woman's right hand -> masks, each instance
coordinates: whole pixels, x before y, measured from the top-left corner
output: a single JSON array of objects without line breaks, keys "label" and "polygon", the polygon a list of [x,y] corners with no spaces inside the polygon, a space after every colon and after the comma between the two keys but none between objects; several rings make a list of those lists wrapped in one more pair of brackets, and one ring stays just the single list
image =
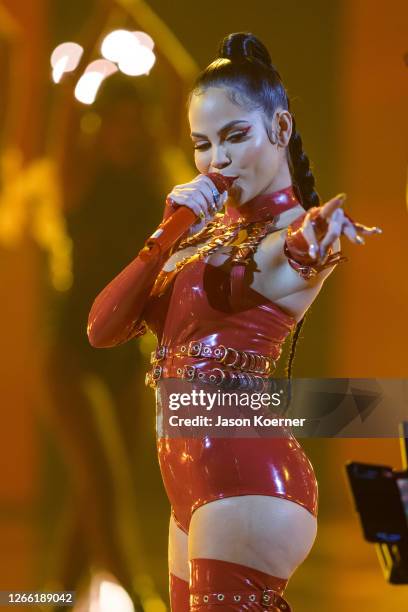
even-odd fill
[{"label": "woman's right hand", "polygon": [[218,192],[214,184],[209,177],[200,174],[188,183],[175,186],[171,192],[167,195],[167,199],[174,208],[178,205],[182,205],[191,209],[199,218],[195,223],[191,225],[187,234],[189,236],[196,234],[204,228],[214,216],[218,212],[222,209],[228,197],[228,192],[226,191],[216,198]]}]

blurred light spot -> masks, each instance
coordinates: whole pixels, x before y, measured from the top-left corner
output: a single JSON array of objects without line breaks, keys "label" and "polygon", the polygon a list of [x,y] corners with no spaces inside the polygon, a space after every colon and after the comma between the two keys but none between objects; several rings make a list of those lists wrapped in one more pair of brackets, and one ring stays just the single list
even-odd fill
[{"label": "blurred light spot", "polygon": [[81,594],[77,600],[73,612],[136,612],[131,598],[124,588],[120,585],[115,577],[109,572],[103,570],[96,573],[92,572],[92,576],[88,591]]},{"label": "blurred light spot", "polygon": [[106,36],[103,41],[101,47],[101,54],[108,60],[118,63],[120,70],[125,74],[131,76],[137,76],[143,74],[148,74],[155,62],[155,55],[152,50],[154,46],[153,40],[148,34],[138,31],[133,32],[126,30],[115,30]]},{"label": "blurred light spot", "polygon": [[101,54],[108,60],[118,62],[128,53],[129,46],[136,40],[134,36],[129,30],[115,30],[106,36],[103,41],[101,47]]},{"label": "blurred light spot", "polygon": [[146,47],[151,50],[153,50],[154,46],[154,42],[152,38],[146,33],[141,31],[135,31],[131,33],[137,38],[137,39],[141,45]]},{"label": "blurred light spot", "polygon": [[[125,590],[119,585],[105,580],[101,582],[99,589],[99,597],[98,606],[95,610],[95,612],[110,612],[114,610],[117,612],[134,612],[134,607],[131,599]],[[91,612],[94,612],[93,607]]]},{"label": "blurred light spot", "polygon": [[91,135],[95,134],[99,129],[101,125],[101,117],[97,113],[91,112],[86,112],[82,117],[80,123],[80,128],[82,132],[86,134]]},{"label": "blurred light spot", "polygon": [[119,68],[124,74],[131,76],[137,76],[149,73],[155,62],[156,58],[154,53],[149,49],[137,43],[135,43],[129,51],[129,53],[118,62]]},{"label": "blurred light spot", "polygon": [[75,96],[77,100],[85,104],[93,104],[102,81],[110,75],[117,71],[117,67],[113,63],[106,60],[96,60],[88,65],[84,73],[79,79],[75,88]]},{"label": "blurred light spot", "polygon": [[60,82],[63,74],[74,70],[78,65],[83,52],[83,49],[78,43],[67,42],[59,45],[55,48],[51,55],[51,65],[53,69],[52,74],[53,81],[56,83]]}]

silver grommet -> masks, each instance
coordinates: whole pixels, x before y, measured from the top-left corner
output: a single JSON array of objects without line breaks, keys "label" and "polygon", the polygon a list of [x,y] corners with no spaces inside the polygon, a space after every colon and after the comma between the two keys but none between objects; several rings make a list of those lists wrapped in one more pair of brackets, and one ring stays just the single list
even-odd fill
[{"label": "silver grommet", "polygon": [[239,595],[234,595],[234,601],[239,602],[241,600],[241,596]]},{"label": "silver grommet", "polygon": [[182,368],[178,368],[177,370],[177,374],[179,374],[179,376],[182,372],[183,371]]},{"label": "silver grommet", "polygon": [[204,595],[203,598],[203,600],[206,604],[209,600],[209,596],[208,595]]},{"label": "silver grommet", "polygon": [[249,594],[249,601],[253,601],[252,602],[256,600],[256,596],[255,594],[251,594],[250,596]]},{"label": "silver grommet", "polygon": [[217,599],[220,601],[223,601],[225,597],[224,594],[221,593],[217,595]]}]

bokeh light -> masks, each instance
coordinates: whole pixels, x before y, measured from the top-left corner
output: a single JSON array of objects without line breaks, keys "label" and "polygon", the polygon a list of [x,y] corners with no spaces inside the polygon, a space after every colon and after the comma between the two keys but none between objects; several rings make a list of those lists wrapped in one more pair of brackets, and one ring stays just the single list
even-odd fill
[{"label": "bokeh light", "polygon": [[146,33],[139,31],[131,32],[127,30],[115,30],[107,35],[104,39],[101,46],[101,53],[106,59],[117,63],[121,71],[125,74],[131,76],[136,76],[144,74],[148,74],[155,62],[155,56],[152,50],[154,46],[153,39]]},{"label": "bokeh light", "polygon": [[105,59],[115,62],[119,62],[128,52],[130,47],[135,40],[135,37],[129,30],[116,30],[108,34],[104,39],[101,46],[101,53]]},{"label": "bokeh light", "polygon": [[131,53],[122,58],[119,62],[119,69],[125,74],[131,76],[138,76],[144,74],[148,74],[155,62],[155,54],[148,48],[138,44],[135,44],[132,49]]},{"label": "bokeh light", "polygon": [[77,100],[85,104],[93,104],[100,86],[103,80],[118,70],[117,66],[108,60],[96,60],[88,65],[84,73],[80,78],[75,88],[75,96]]},{"label": "bokeh light", "polygon": [[141,31],[135,31],[131,33],[137,38],[137,39],[141,45],[146,47],[151,50],[153,50],[154,46],[154,42],[152,38],[146,33]]},{"label": "bokeh light", "polygon": [[51,54],[50,62],[53,69],[52,76],[54,82],[59,83],[64,73],[72,71],[78,66],[81,57],[83,53],[83,49],[79,44],[71,42],[66,42],[57,46]]}]

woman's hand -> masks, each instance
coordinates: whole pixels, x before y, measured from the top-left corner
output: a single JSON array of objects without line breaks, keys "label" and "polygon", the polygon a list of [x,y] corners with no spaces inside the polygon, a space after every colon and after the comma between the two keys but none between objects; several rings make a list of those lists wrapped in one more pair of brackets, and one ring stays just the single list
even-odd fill
[{"label": "woman's hand", "polygon": [[341,207],[344,203],[346,197],[345,194],[340,194],[320,207],[311,209],[307,213],[302,224],[298,229],[302,234],[308,245],[308,253],[311,259],[322,264],[327,258],[330,247],[334,244],[341,234],[344,234],[348,239],[357,244],[366,244],[363,235],[379,234],[383,231],[378,227],[369,227],[354,221],[347,215]]},{"label": "woman's hand", "polygon": [[228,196],[227,191],[220,195],[214,185],[210,178],[202,174],[200,174],[188,183],[175,186],[171,192],[167,195],[167,202],[170,202],[172,206],[182,205],[191,209],[199,218],[190,228],[188,234],[190,236],[198,232],[205,227],[215,214],[222,209]]}]

